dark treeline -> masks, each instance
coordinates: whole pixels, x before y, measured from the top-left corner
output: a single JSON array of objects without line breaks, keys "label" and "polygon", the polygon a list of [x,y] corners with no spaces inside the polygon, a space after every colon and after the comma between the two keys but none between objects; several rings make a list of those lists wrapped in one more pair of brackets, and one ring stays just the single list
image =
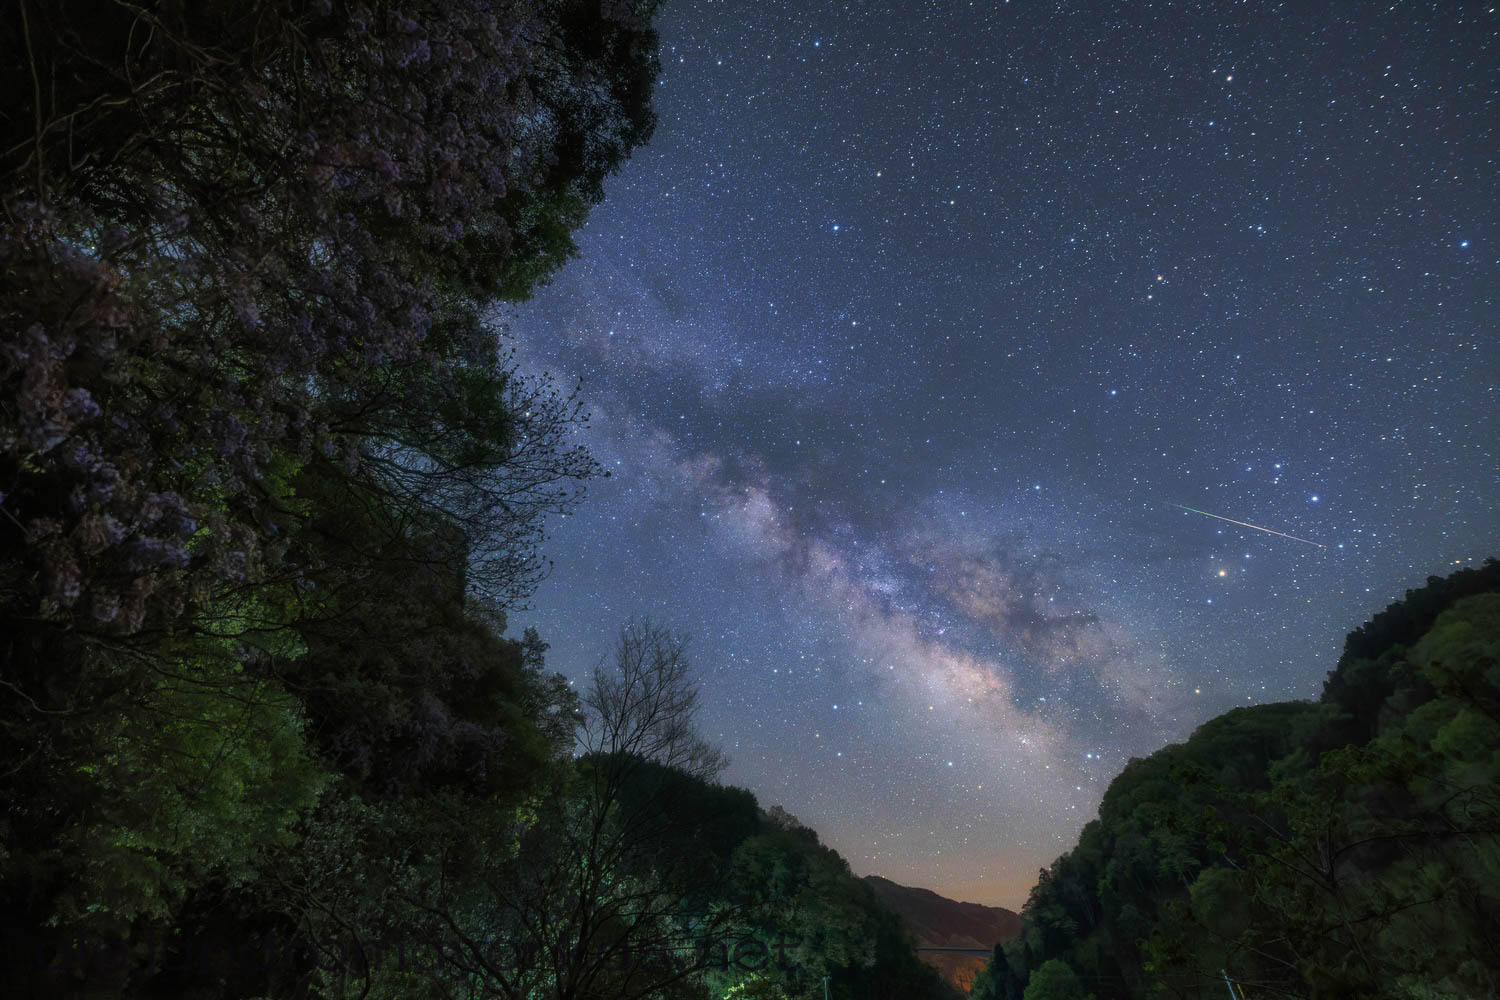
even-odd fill
[{"label": "dark treeline", "polygon": [[657,44],[647,0],[17,0],[0,20],[0,208],[0,803],[0,964],[6,997],[819,997],[942,996],[892,916],[811,831],[715,778],[723,762],[692,730],[695,696],[678,636],[648,622],[624,627],[614,656],[580,692],[546,670],[542,637],[507,635],[506,616],[543,578],[542,520],[577,503],[596,466],[572,441],[584,416],[569,393],[518,375],[486,319],[497,302],[519,300],[573,253],[572,234],[612,173],[651,132]]},{"label": "dark treeline", "polygon": [[1429,581],[1351,634],[1319,700],[1236,709],[1201,726],[1188,741],[1132,762],[1112,784],[1076,847],[1043,872],[1024,909],[1022,935],[999,950],[973,987],[974,1000],[1082,1000],[1087,997],[1187,997],[1452,998],[1495,997],[1500,986],[1500,562]]}]

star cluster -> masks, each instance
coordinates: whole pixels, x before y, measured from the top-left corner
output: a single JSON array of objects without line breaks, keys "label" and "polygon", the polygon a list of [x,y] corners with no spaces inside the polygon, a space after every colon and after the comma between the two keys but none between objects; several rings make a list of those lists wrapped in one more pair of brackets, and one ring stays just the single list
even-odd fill
[{"label": "star cluster", "polygon": [[[726,778],[799,815],[863,871],[979,901],[1018,906],[1039,868],[1068,847],[1121,766],[1236,705],[1316,696],[1347,631],[1424,578],[1500,553],[1500,356],[1494,318],[1497,258],[1496,11],[1461,2],[1327,9],[1234,4],[683,2],[663,10],[658,133],[613,181],[580,237],[580,258],[505,321],[528,366],[580,381],[594,417],[583,439],[611,472],[577,513],[552,525],[555,571],[524,618],[547,635],[556,667],[581,677],[628,617],[648,615],[691,631],[704,694],[703,727],[734,759]],[[1174,503],[1269,527],[1323,548],[1200,516]]]}]

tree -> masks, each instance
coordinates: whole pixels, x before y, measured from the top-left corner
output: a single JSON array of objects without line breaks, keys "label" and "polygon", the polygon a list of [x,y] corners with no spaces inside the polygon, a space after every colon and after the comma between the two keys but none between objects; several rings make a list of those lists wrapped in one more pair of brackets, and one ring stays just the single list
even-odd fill
[{"label": "tree", "polygon": [[1060,988],[1062,962],[1089,988],[1111,996],[1202,996],[1220,993],[1225,973],[1251,993],[1297,996],[1401,996],[1488,995],[1500,987],[1493,927],[1500,923],[1500,770],[1500,564],[1493,561],[1414,591],[1351,635],[1321,701],[1236,709],[1201,726],[1188,741],[1130,763],[1105,793],[1098,818],[1083,829],[1077,847],[1044,871],[1023,910],[1023,934],[989,965],[985,996],[1004,996],[1005,983]]},{"label": "tree", "polygon": [[1067,963],[1053,958],[1033,972],[1023,995],[1023,1000],[1092,1000],[1093,994],[1086,993],[1073,969]]},{"label": "tree", "polygon": [[625,625],[618,637],[611,671],[602,664],[595,671],[583,703],[586,712],[579,741],[585,759],[610,762],[611,766],[594,768],[599,797],[613,799],[619,784],[648,763],[679,770],[706,781],[712,779],[728,764],[722,753],[698,735],[694,725],[700,695],[691,677],[686,640],[666,627],[647,621]]},{"label": "tree", "polygon": [[741,834],[722,840],[702,835],[738,812],[741,831],[754,824],[754,800],[706,787],[726,765],[722,754],[699,735],[695,727],[698,698],[683,637],[646,620],[621,629],[610,666],[600,663],[584,695],[575,786],[542,809],[517,860],[519,869],[512,883],[525,888],[508,894],[506,926],[528,929],[519,942],[556,976],[549,992],[561,999],[589,995],[606,985],[619,998],[645,996],[694,975],[727,927],[726,914],[712,907],[730,851]]},{"label": "tree", "polygon": [[[692,984],[729,925],[723,881],[732,851],[758,824],[753,796],[712,783],[724,760],[693,728],[697,698],[684,643],[672,630],[645,622],[622,628],[611,664],[601,663],[582,698],[577,759],[553,773],[551,784],[517,805],[456,790],[435,796],[406,796],[382,805],[352,804],[330,819],[303,876],[286,885],[287,898],[299,902],[308,938],[341,940],[363,954],[381,954],[380,941],[447,942],[430,956],[430,981],[497,997],[652,997]],[[375,985],[407,982],[386,952],[384,962],[368,962],[353,970]],[[329,857],[355,858],[360,881],[328,875]]]},{"label": "tree", "polygon": [[[2,80],[30,104],[0,129],[0,203],[5,207],[7,272],[0,305],[9,339],[0,355],[0,384],[14,403],[0,411],[0,491],[5,492],[5,541],[25,558],[6,575],[13,613],[121,635],[180,619],[184,602],[216,582],[238,583],[262,567],[263,471],[278,457],[336,456],[409,510],[413,498],[454,500],[480,562],[503,570],[489,581],[512,599],[534,580],[535,562],[505,557],[514,526],[575,497],[570,481],[589,471],[550,428],[577,415],[565,401],[528,408],[514,373],[498,360],[482,312],[496,297],[521,295],[572,251],[566,235],[601,193],[600,180],[650,133],[656,43],[643,7],[567,0],[494,8],[487,0],[452,3],[148,3],[23,0],[5,35]],[[486,489],[484,473],[499,472],[506,488]],[[454,451],[453,436],[475,443]]]},{"label": "tree", "polygon": [[572,253],[571,232],[602,193],[601,180],[651,133],[656,56],[650,3],[310,0],[20,0],[0,28],[0,78],[21,103],[0,121],[0,689],[5,854],[0,863],[4,940],[22,949],[47,922],[61,936],[107,927],[126,958],[102,988],[150,975],[155,961],[141,943],[187,910],[227,912],[207,897],[245,896],[285,839],[331,798],[398,799],[417,787],[514,805],[546,771],[574,710],[562,689],[530,667],[541,641],[503,639],[503,610],[525,600],[547,568],[539,550],[544,517],[575,504],[596,466],[571,439],[583,416],[573,395],[519,375],[486,317],[498,299],[521,299]]}]

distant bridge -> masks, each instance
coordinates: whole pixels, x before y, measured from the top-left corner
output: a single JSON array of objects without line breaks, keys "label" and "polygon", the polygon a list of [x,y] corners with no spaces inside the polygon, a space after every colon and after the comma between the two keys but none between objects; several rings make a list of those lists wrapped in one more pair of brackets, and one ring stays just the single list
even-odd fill
[{"label": "distant bridge", "polygon": [[915,951],[921,953],[945,953],[990,956],[993,952],[992,948],[933,947],[915,947]]}]

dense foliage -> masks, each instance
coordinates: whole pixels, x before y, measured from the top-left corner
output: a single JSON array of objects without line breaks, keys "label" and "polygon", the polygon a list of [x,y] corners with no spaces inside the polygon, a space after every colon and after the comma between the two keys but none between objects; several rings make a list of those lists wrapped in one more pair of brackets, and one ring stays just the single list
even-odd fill
[{"label": "dense foliage", "polygon": [[517,374],[488,318],[499,301],[522,299],[573,252],[572,234],[610,173],[652,132],[651,92],[659,69],[649,0],[21,0],[0,23],[0,78],[12,100],[0,120],[0,962],[6,996],[381,997],[773,997],[942,994],[889,913],[814,835],[714,779],[722,759],[692,731],[694,695],[681,642],[649,623],[625,628],[613,664],[582,694],[545,668],[546,645],[535,632],[508,637],[505,616],[541,579],[544,516],[574,505],[595,464],[572,440],[584,416],[571,396]]},{"label": "dense foliage", "polygon": [[1500,727],[1500,561],[1433,579],[1350,635],[1320,700],[1234,710],[1201,726],[1188,741],[1129,764],[1112,785],[1076,847],[1044,871],[1023,912],[1023,934],[998,952],[972,992],[975,998],[1212,997],[1233,988],[1248,996],[1457,998],[1495,996],[1500,984]]},{"label": "dense foliage", "polygon": [[266,519],[283,515],[265,481],[278,464],[322,461],[378,493],[399,519],[414,520],[434,503],[465,531],[471,573],[503,599],[518,597],[537,579],[536,514],[566,504],[591,464],[565,444],[572,407],[513,376],[480,318],[494,299],[521,297],[572,251],[569,234],[611,170],[651,131],[650,86],[656,73],[655,36],[633,5],[566,0],[374,3],[25,1],[6,19],[4,85],[19,100],[4,121],[0,176],[5,270],[0,489],[5,493],[7,546],[22,554],[4,575],[18,614],[120,636],[177,621],[217,585],[283,568]]}]

